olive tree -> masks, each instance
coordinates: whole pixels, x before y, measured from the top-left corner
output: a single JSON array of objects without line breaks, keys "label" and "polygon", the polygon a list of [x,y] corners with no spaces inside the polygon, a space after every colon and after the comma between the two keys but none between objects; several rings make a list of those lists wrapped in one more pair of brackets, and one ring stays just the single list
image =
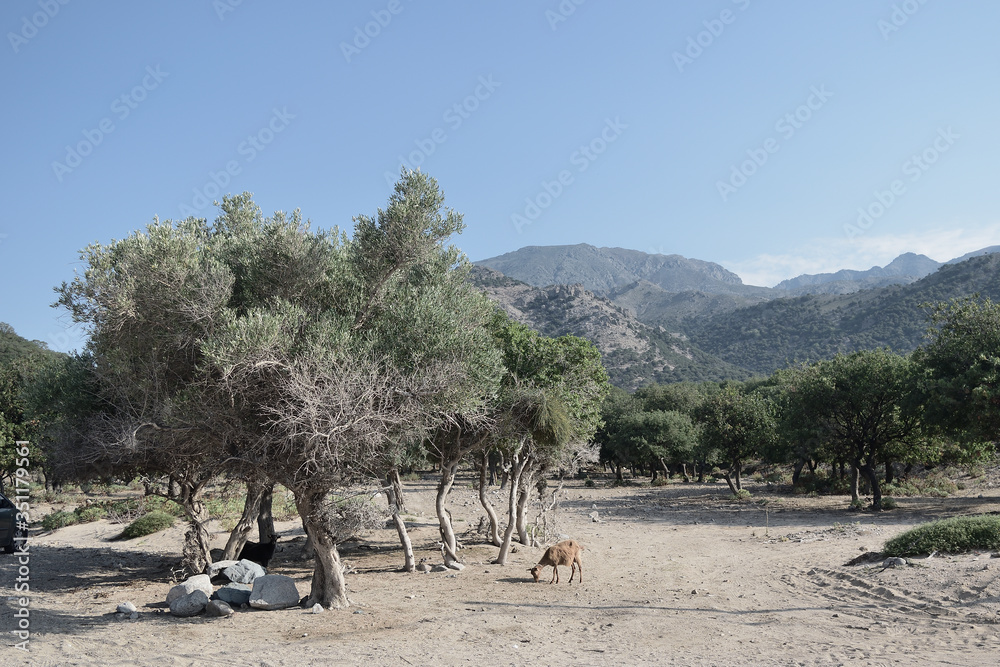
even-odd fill
[{"label": "olive tree", "polygon": [[914,353],[914,360],[926,372],[925,397],[928,408],[928,419],[947,433],[973,441],[996,442],[1000,431],[1000,306],[987,298],[970,297],[936,305],[931,314],[932,326],[928,342]]},{"label": "olive tree", "polygon": [[775,407],[772,401],[759,392],[753,391],[747,392],[735,385],[725,387],[721,391],[707,399],[700,409],[701,439],[702,446],[712,454],[707,457],[719,459],[727,467],[723,474],[731,491],[735,494],[742,490],[742,466],[746,459],[759,456],[772,445],[776,437]]},{"label": "olive tree", "polygon": [[[936,442],[927,434],[923,421],[923,404],[918,399],[919,376],[917,366],[908,358],[881,349],[852,353],[816,363],[799,373],[789,385],[787,396],[800,429],[805,429],[828,444],[838,456],[843,456],[870,482],[873,498],[872,507],[877,511],[882,509],[882,495],[877,466],[889,458],[900,460],[933,460],[937,455]],[[857,500],[856,485],[852,490],[853,499]]]}]

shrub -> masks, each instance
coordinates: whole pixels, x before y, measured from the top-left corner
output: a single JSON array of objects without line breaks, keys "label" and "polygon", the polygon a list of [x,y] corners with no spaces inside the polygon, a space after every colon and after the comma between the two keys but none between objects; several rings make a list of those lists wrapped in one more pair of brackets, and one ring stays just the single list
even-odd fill
[{"label": "shrub", "polygon": [[79,519],[78,515],[74,512],[61,510],[46,515],[42,520],[42,527],[46,530],[53,530],[78,523]]},{"label": "shrub", "polygon": [[181,505],[164,497],[155,495],[145,496],[145,501],[146,505],[150,511],[161,511],[176,517],[181,517],[185,515],[185,511]]},{"label": "shrub", "polygon": [[919,526],[887,541],[883,550],[887,556],[902,556],[932,553],[930,552],[957,553],[980,549],[1000,549],[1000,515],[978,515],[944,519]]},{"label": "shrub", "polygon": [[738,501],[742,501],[751,500],[752,496],[751,492],[747,489],[741,488],[734,494],[734,498]]},{"label": "shrub", "polygon": [[593,479],[592,479],[588,477],[584,480],[584,486],[588,488],[593,488],[595,487],[595,483]]},{"label": "shrub", "polygon": [[99,505],[91,505],[93,506],[80,507],[75,510],[79,522],[84,523],[91,522],[106,518],[107,512],[105,508]]},{"label": "shrub", "polygon": [[665,486],[669,484],[669,480],[663,476],[658,476],[657,478],[651,481],[651,486],[658,487]]},{"label": "shrub", "polygon": [[894,498],[890,497],[882,497],[882,509],[887,510],[898,509],[898,504]]},{"label": "shrub", "polygon": [[926,477],[914,477],[884,485],[883,493],[899,497],[920,496],[947,497],[955,493],[959,488],[957,484],[943,475],[930,475]]},{"label": "shrub", "polygon": [[172,515],[157,510],[148,513],[134,521],[125,528],[119,537],[122,539],[132,539],[148,535],[165,529],[173,526],[175,519]]}]

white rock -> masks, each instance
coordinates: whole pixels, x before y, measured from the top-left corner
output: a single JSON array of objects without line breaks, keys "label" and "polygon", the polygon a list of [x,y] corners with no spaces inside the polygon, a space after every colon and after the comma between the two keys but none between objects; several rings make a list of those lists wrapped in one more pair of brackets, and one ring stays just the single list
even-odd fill
[{"label": "white rock", "polygon": [[222,573],[225,576],[233,583],[249,584],[253,584],[256,578],[266,575],[266,570],[257,563],[244,559],[226,568]]},{"label": "white rock", "polygon": [[212,578],[223,572],[227,568],[237,564],[240,561],[234,560],[222,560],[209,564],[206,568],[205,574]]},{"label": "white rock", "polygon": [[205,574],[191,576],[183,582],[171,588],[168,592],[166,602],[169,604],[175,600],[190,594],[196,590],[200,590],[204,592],[207,598],[213,593],[213,587],[209,576]]},{"label": "white rock", "polygon": [[209,601],[208,597],[201,589],[197,589],[190,593],[175,599],[170,604],[170,613],[175,616],[182,617],[188,617],[196,615],[204,611]]},{"label": "white rock", "polygon": [[117,606],[117,612],[124,614],[131,614],[137,611],[136,606],[130,601],[122,603]]},{"label": "white rock", "polygon": [[227,617],[232,615],[235,613],[232,607],[224,601],[220,600],[210,600],[206,606],[206,615],[210,617]]},{"label": "white rock", "polygon": [[323,612],[324,610],[323,606],[319,603],[315,603],[311,609],[311,613],[315,614],[319,614]]},{"label": "white rock", "polygon": [[457,562],[452,562],[447,564],[448,568],[453,570],[460,571],[464,569],[465,565],[461,563]]},{"label": "white rock", "polygon": [[254,580],[253,587],[249,603],[251,607],[267,610],[273,610],[282,609],[294,606],[299,603],[300,597],[293,579],[284,575],[265,575]]}]

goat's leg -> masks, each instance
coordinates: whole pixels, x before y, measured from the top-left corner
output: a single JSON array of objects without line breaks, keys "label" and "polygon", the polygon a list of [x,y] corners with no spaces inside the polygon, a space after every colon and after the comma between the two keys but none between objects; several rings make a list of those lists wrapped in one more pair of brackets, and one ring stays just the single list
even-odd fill
[{"label": "goat's leg", "polygon": [[559,582],[558,573],[558,567],[557,565],[553,565],[553,576],[551,580],[550,579],[550,584],[554,583],[553,582],[557,583]]}]

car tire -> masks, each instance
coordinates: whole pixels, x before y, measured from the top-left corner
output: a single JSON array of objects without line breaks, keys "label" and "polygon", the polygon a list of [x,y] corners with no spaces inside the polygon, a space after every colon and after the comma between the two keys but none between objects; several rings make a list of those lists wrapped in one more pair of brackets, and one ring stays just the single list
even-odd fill
[{"label": "car tire", "polygon": [[9,545],[4,546],[3,551],[7,554],[14,554],[17,544],[16,538],[20,537],[27,538],[28,534],[27,528],[16,530],[14,538]]}]

